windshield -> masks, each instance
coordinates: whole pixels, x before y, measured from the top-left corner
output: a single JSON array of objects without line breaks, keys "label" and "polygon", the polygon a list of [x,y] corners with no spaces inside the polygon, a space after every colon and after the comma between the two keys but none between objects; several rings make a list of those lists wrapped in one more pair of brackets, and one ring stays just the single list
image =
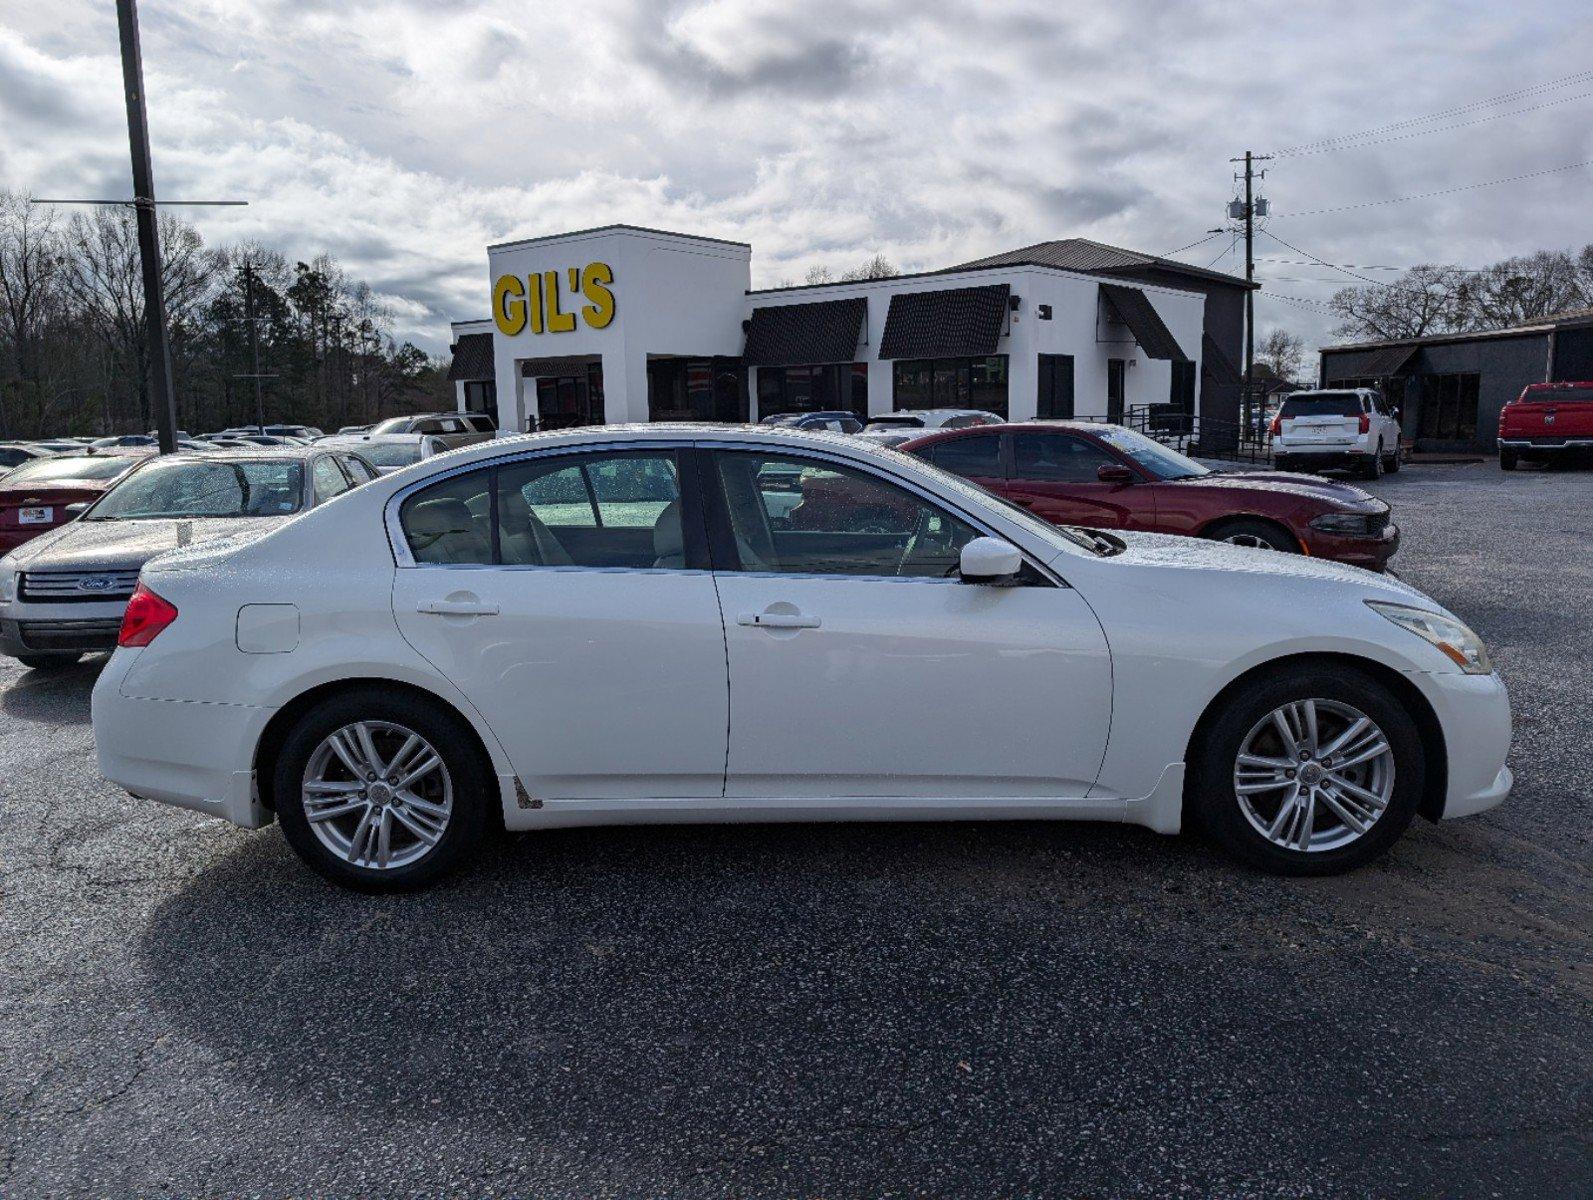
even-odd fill
[{"label": "windshield", "polygon": [[926,425],[922,417],[910,416],[891,416],[871,418],[865,430],[870,431],[881,431],[906,428],[922,428]]},{"label": "windshield", "polygon": [[1160,480],[1174,480],[1200,477],[1211,474],[1211,470],[1192,459],[1146,436],[1125,428],[1108,426],[1096,432],[1100,440],[1127,456]]},{"label": "windshield", "polygon": [[1284,419],[1313,416],[1323,416],[1358,417],[1362,411],[1360,397],[1353,393],[1326,393],[1313,395],[1294,395],[1285,399],[1280,410],[1280,417]]},{"label": "windshield", "polygon": [[1537,390],[1528,390],[1510,403],[1537,403],[1544,404],[1593,402],[1593,387],[1556,387]]},{"label": "windshield", "polygon": [[351,448],[363,458],[378,468],[405,466],[419,461],[421,457],[421,444],[417,441],[396,443],[361,443]]},{"label": "windshield", "polygon": [[115,478],[140,460],[131,456],[78,456],[35,459],[18,467],[4,477],[8,485],[24,482],[32,484],[62,484],[85,480],[106,480]]},{"label": "windshield", "polygon": [[407,432],[410,423],[409,418],[399,417],[385,420],[372,427],[370,431],[374,434],[396,433]]},{"label": "windshield", "polygon": [[110,489],[83,519],[90,520],[117,520],[195,517],[279,516],[295,512],[301,507],[303,470],[301,462],[265,459],[257,461],[162,461],[149,464]]}]

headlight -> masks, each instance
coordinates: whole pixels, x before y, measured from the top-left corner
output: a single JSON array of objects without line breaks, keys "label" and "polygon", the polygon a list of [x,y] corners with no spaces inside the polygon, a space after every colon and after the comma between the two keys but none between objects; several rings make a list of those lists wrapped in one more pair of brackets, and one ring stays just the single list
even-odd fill
[{"label": "headlight", "polygon": [[1324,532],[1354,536],[1368,536],[1371,532],[1370,525],[1371,515],[1360,513],[1327,513],[1312,519],[1308,524],[1314,529]]},{"label": "headlight", "polygon": [[1368,606],[1391,621],[1429,642],[1459,666],[1465,674],[1484,675],[1491,673],[1492,667],[1484,644],[1475,632],[1459,621],[1441,614],[1404,605],[1372,601],[1367,601]]}]

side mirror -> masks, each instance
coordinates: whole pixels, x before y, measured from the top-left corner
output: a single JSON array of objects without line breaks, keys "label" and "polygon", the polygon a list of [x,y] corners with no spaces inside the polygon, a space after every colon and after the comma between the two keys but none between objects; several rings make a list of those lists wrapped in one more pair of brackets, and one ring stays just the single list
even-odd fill
[{"label": "side mirror", "polygon": [[1097,477],[1100,482],[1118,485],[1128,485],[1137,482],[1138,478],[1134,471],[1125,465],[1112,463],[1103,465],[1098,468]]},{"label": "side mirror", "polygon": [[79,501],[64,506],[64,512],[74,519],[86,511],[90,507],[89,502],[83,502]]},{"label": "side mirror", "polygon": [[998,538],[982,536],[971,540],[961,549],[959,569],[961,579],[963,583],[1005,586],[1015,583],[1023,564],[1022,555],[1016,547]]}]

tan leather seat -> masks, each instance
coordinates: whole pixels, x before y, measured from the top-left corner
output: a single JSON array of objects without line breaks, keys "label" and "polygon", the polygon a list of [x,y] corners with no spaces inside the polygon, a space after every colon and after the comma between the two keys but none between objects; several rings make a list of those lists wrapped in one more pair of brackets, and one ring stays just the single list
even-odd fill
[{"label": "tan leather seat", "polygon": [[535,515],[519,489],[511,488],[499,494],[500,551],[504,563],[511,565],[573,565],[572,558],[549,527]]},{"label": "tan leather seat", "polygon": [[475,520],[464,502],[454,497],[437,497],[417,504],[406,512],[404,522],[415,556],[419,561],[434,563],[490,563],[491,547],[482,525]]}]

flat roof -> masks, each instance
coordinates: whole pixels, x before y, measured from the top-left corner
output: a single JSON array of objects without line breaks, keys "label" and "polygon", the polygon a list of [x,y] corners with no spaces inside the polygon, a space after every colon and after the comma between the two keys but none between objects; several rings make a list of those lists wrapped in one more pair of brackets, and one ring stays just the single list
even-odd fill
[{"label": "flat roof", "polygon": [[491,244],[486,247],[489,251],[556,241],[613,232],[628,232],[736,247],[751,250],[751,243],[621,223],[532,237]]},{"label": "flat roof", "polygon": [[1454,343],[1480,339],[1533,336],[1549,333],[1562,329],[1593,325],[1593,308],[1572,310],[1548,315],[1537,320],[1520,325],[1486,330],[1433,334],[1407,338],[1388,339],[1336,344],[1319,348],[1319,353],[1348,352],[1407,345],[1414,346]]}]

